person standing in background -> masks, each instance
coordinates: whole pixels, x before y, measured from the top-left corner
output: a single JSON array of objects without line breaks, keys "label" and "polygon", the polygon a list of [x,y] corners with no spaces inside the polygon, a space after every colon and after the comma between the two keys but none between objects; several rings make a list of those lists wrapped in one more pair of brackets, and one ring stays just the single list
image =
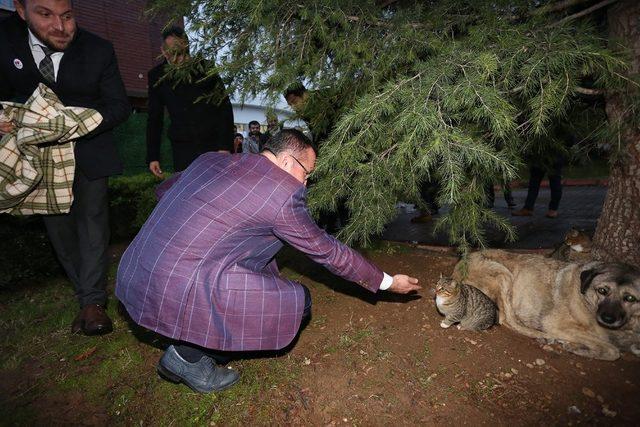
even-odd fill
[{"label": "person standing in background", "polygon": [[[172,147],[174,170],[179,171],[183,170],[200,155],[209,151],[226,151],[230,153],[233,149],[234,130],[233,109],[222,80],[218,74],[205,78],[197,72],[192,75],[190,82],[178,81],[172,76],[164,76],[170,64],[179,68],[192,60],[189,54],[188,38],[181,27],[170,27],[162,33],[163,42],[161,49],[165,61],[148,72],[149,89],[147,133],[147,161],[151,172],[159,178],[163,178],[160,160],[161,135],[163,130],[165,107],[168,111],[170,122],[168,134]],[[215,95],[210,99],[198,99],[207,95]]]},{"label": "person standing in background", "polygon": [[266,141],[266,136],[261,133],[260,128],[260,123],[254,120],[248,123],[249,131],[247,137],[243,139],[242,152],[245,153],[252,153],[256,154],[260,152],[263,146]]}]

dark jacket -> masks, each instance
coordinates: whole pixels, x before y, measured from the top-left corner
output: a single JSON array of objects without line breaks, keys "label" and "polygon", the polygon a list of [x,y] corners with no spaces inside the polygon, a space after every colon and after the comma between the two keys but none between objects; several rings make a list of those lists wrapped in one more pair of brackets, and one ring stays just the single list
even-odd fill
[{"label": "dark jacket", "polygon": [[[16,13],[0,22],[0,100],[24,103],[40,83],[44,83],[54,91],[64,105],[91,108],[101,113],[103,121],[98,128],[86,136],[77,140],[75,148],[76,164],[89,179],[96,179],[122,172],[122,163],[119,158],[111,130],[129,116],[131,109],[118,68],[115,53],[111,43],[93,34],[78,28],[75,38],[65,52],[60,64],[56,83],[48,83],[40,73],[35,64],[30,48],[26,24]],[[22,68],[17,67],[16,63],[21,64]]]},{"label": "dark jacket", "polygon": [[225,90],[223,81],[217,74],[203,81],[197,81],[201,78],[195,75],[191,83],[182,82],[177,83],[169,78],[162,79],[165,73],[166,61],[150,70],[148,74],[149,89],[147,135],[147,162],[159,160],[165,106],[168,111],[170,120],[168,135],[173,142],[195,144],[202,148],[202,152],[224,150],[233,151],[233,112],[231,103],[228,96],[224,96],[220,103],[212,102],[205,100],[196,101],[200,96],[212,94],[222,94]]}]

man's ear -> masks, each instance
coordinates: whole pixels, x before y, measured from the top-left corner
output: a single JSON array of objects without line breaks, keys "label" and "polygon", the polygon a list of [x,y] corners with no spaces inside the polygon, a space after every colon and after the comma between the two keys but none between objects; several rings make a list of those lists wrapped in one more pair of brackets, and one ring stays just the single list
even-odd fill
[{"label": "man's ear", "polygon": [[26,21],[26,11],[24,6],[21,1],[17,0],[15,0],[13,1],[16,11],[21,18],[22,19]]}]

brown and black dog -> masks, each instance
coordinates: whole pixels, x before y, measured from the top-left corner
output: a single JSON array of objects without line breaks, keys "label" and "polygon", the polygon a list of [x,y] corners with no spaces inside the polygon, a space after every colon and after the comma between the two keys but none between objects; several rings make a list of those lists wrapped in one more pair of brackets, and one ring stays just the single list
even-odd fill
[{"label": "brown and black dog", "polygon": [[517,254],[499,250],[487,250],[471,254],[468,259],[456,265],[453,277],[478,288],[498,305],[500,323],[526,336],[560,342],[566,350],[587,357],[608,360],[614,360],[620,357],[620,351],[630,351],[640,357],[640,270],[628,264],[595,262],[585,264],[567,263],[539,255]]}]

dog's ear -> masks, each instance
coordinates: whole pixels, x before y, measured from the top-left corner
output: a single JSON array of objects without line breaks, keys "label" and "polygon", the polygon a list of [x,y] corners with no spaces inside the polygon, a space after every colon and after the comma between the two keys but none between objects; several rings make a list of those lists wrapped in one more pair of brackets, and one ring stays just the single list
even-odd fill
[{"label": "dog's ear", "polygon": [[591,284],[594,278],[603,272],[597,267],[593,267],[595,268],[588,269],[581,272],[580,277],[581,285],[580,290],[583,295]]}]

